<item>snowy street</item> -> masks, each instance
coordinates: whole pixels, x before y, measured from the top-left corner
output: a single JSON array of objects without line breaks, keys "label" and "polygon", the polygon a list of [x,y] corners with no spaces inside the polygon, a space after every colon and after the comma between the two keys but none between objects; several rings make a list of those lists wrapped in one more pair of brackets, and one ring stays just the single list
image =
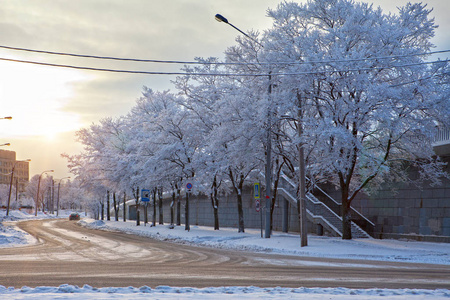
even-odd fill
[{"label": "snowy street", "polygon": [[0,300],[181,299],[228,299],[450,300],[450,4],[450,0],[291,0],[54,1],[1,1],[0,47]]},{"label": "snowy street", "polygon": [[[148,292],[161,299],[179,298],[181,292],[184,299],[205,298],[241,299],[266,298],[298,298],[299,294],[307,295],[309,299],[321,299],[325,294],[332,299],[347,299],[353,295],[359,295],[358,299],[374,299],[383,295],[403,299],[448,297],[450,292],[447,288],[450,277],[449,245],[406,241],[378,240],[367,239],[344,241],[334,238],[309,236],[309,247],[300,248],[298,235],[275,233],[270,240],[260,238],[259,230],[248,230],[243,234],[227,227],[216,232],[210,228],[193,226],[189,233],[182,226],[171,229],[166,225],[137,227],[135,222],[96,221],[84,218],[80,223],[50,219],[43,222],[36,220],[29,222],[4,222],[2,229],[0,256],[2,267],[0,275],[0,299],[37,299],[41,296],[52,298],[64,293],[65,299],[112,299],[110,293],[118,298],[143,299]],[[17,225],[37,236],[37,239],[18,230]],[[31,218],[15,211],[17,219]],[[90,227],[104,231],[93,231],[82,227]],[[28,284],[13,284],[28,280]]]}]

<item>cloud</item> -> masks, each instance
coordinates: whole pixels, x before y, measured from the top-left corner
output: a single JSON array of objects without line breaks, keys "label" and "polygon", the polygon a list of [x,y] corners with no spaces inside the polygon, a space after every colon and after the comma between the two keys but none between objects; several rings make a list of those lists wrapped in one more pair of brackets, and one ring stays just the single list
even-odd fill
[{"label": "cloud", "polygon": [[[214,15],[221,12],[231,23],[245,31],[255,29],[261,32],[271,26],[271,20],[265,16],[268,7],[275,8],[282,0],[181,0],[159,1],[133,0],[79,0],[75,1],[33,0],[16,1],[2,1],[0,8],[0,45],[14,46],[35,49],[107,56],[190,61],[197,57],[223,57],[224,50],[233,44],[239,33],[225,24],[214,21]],[[14,147],[19,157],[30,156],[33,160],[32,165],[38,165],[37,160],[50,161],[50,157],[43,157],[44,153],[51,155],[58,162],[60,152],[70,152],[79,146],[73,140],[73,131],[109,116],[115,117],[127,114],[141,94],[144,85],[156,90],[174,89],[170,81],[175,77],[90,72],[22,65],[0,62],[0,112],[4,115],[12,115],[14,119],[9,124],[1,123],[0,129],[3,138],[12,138],[18,135],[27,135],[27,139],[20,139]],[[62,64],[133,70],[158,71],[179,71],[181,65],[144,64],[125,62],[103,61],[0,50],[0,57],[15,57]],[[448,1],[436,0],[422,0],[434,9],[433,14],[439,27],[434,41],[439,50],[450,48],[450,20],[447,16],[450,5]],[[385,12],[389,10],[396,12],[396,7],[406,4],[407,0],[369,0],[376,6],[380,5]],[[52,130],[55,138],[50,144],[41,145],[45,139],[41,135]],[[18,130],[23,125],[23,132]]]}]

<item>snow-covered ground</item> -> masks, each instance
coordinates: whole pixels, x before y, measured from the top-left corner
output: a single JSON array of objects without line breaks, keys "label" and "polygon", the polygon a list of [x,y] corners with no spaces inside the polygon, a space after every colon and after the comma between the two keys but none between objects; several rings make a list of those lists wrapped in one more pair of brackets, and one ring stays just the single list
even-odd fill
[{"label": "snow-covered ground", "polygon": [[245,233],[238,233],[236,228],[222,228],[217,232],[210,227],[198,226],[190,226],[191,230],[187,232],[182,225],[171,230],[168,225],[158,225],[152,228],[150,224],[137,226],[135,221],[120,222],[110,221],[95,221],[91,219],[85,219],[79,222],[84,226],[97,229],[112,230],[118,230],[129,233],[150,237],[161,240],[167,240],[182,243],[189,243],[211,247],[243,250],[316,257],[340,258],[391,261],[441,264],[450,265],[450,244],[442,243],[430,243],[411,241],[407,241],[368,239],[356,239],[349,241],[345,241],[339,238],[322,237],[312,235],[308,236],[308,246],[301,248],[299,235],[274,232],[270,239],[261,238],[261,230],[247,229]]},{"label": "snow-covered ground", "polygon": [[[219,231],[215,231],[208,227],[192,226],[189,232],[182,226],[170,229],[168,225],[159,225],[152,227],[141,222],[141,226],[136,226],[135,221],[97,221],[85,218],[80,221],[80,225],[103,230],[116,230],[173,242],[196,244],[212,247],[304,256],[407,262],[441,264],[450,265],[450,244],[430,243],[411,241],[360,239],[346,241],[336,238],[308,236],[308,247],[299,248],[300,240],[298,235],[275,232],[270,239],[261,238],[260,230],[247,230],[243,234],[232,228],[223,228]],[[213,287],[200,289],[160,286],[155,288],[145,287],[130,287],[116,288],[112,287],[96,288],[88,286],[80,287],[69,285],[64,285],[57,287],[24,287],[17,289],[0,286],[0,299],[146,299],[150,298],[165,299],[253,299],[257,298],[266,299],[378,299],[382,297],[386,299],[450,299],[450,290],[380,289],[314,288],[270,288],[248,287]],[[28,244],[34,242],[30,237],[15,226],[16,221],[36,218],[32,215],[17,211],[11,211],[9,217],[5,217],[5,213],[0,211],[0,247],[14,247]],[[40,213],[37,218],[54,218],[55,216]],[[59,217],[67,217],[69,212],[62,212]]]}]

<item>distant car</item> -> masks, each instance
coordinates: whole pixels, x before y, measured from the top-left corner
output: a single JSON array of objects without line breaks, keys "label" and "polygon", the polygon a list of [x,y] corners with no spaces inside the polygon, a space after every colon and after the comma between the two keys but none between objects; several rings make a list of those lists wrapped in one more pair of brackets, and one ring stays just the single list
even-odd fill
[{"label": "distant car", "polygon": [[77,213],[71,213],[69,216],[69,220],[80,220],[80,215]]}]

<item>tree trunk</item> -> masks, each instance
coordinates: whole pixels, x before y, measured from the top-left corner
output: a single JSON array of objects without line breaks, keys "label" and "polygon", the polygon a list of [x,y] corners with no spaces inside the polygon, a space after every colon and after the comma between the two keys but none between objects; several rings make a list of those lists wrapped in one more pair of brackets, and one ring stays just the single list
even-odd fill
[{"label": "tree trunk", "polygon": [[123,221],[126,222],[126,194],[124,191],[123,206]]},{"label": "tree trunk", "polygon": [[110,221],[110,193],[111,192],[107,191],[107,213],[106,211],[107,217],[107,221]]},{"label": "tree trunk", "polygon": [[148,222],[148,202],[145,202],[144,207],[144,221],[145,227]]},{"label": "tree trunk", "polygon": [[348,185],[345,185],[341,187],[341,200],[342,204],[341,208],[342,224],[342,239],[347,240],[348,240],[352,239],[351,224],[350,203],[348,199],[349,193],[349,189]]},{"label": "tree trunk", "polygon": [[238,194],[237,196],[239,220],[239,228],[238,232],[241,233],[245,232],[244,223],[243,205],[242,200],[242,191],[244,180],[244,176],[241,174],[240,178]]},{"label": "tree trunk", "polygon": [[162,186],[159,190],[158,188],[158,193],[159,211],[159,224],[162,225],[164,224],[163,217],[163,193]]},{"label": "tree trunk", "polygon": [[152,190],[153,209],[152,222],[152,226],[156,226],[156,198],[157,190],[156,188]]},{"label": "tree trunk", "polygon": [[239,183],[237,183],[234,177],[233,171],[229,167],[229,172],[228,174],[236,193],[237,198],[238,216],[238,233],[245,232],[244,221],[243,209],[242,198],[242,188],[244,180],[244,175],[242,174],[239,175]]},{"label": "tree trunk", "polygon": [[114,191],[113,196],[113,202],[115,214],[115,221],[118,221],[119,219],[119,206],[116,200],[116,194]]},{"label": "tree trunk", "polygon": [[217,179],[215,175],[213,182],[212,189],[212,190],[210,195],[213,209],[214,217],[214,230],[219,230],[219,220],[218,209],[219,203],[217,195],[218,194],[217,183]]},{"label": "tree trunk", "polygon": [[174,204],[175,206],[176,196],[175,191],[173,188],[172,195],[172,203],[171,201],[170,207],[171,219],[170,224],[172,227],[173,229],[174,221]]},{"label": "tree trunk", "polygon": [[244,223],[243,207],[242,202],[242,196],[241,191],[240,189],[237,195],[238,214],[239,220],[239,225],[238,232],[241,233],[245,232]]},{"label": "tree trunk", "polygon": [[139,195],[139,186],[136,190],[135,195],[136,211],[136,226],[140,226],[140,212]]},{"label": "tree trunk", "polygon": [[281,168],[282,170],[283,163],[279,164],[279,160],[277,157],[276,162],[276,176],[274,180],[274,187],[272,193],[271,205],[271,209],[270,214],[271,214],[270,221],[270,229],[272,233],[273,227],[273,215],[275,207],[277,195],[277,191],[281,174]]},{"label": "tree trunk", "polygon": [[181,192],[178,186],[176,186],[177,192],[177,226],[181,226]]},{"label": "tree trunk", "polygon": [[140,226],[140,206],[138,203],[136,206],[136,226]]},{"label": "tree trunk", "polygon": [[100,207],[101,205],[101,219],[103,222],[104,218],[104,202],[101,202]]},{"label": "tree trunk", "polygon": [[189,214],[189,192],[186,192],[186,197],[185,214],[185,230],[190,231]]}]

